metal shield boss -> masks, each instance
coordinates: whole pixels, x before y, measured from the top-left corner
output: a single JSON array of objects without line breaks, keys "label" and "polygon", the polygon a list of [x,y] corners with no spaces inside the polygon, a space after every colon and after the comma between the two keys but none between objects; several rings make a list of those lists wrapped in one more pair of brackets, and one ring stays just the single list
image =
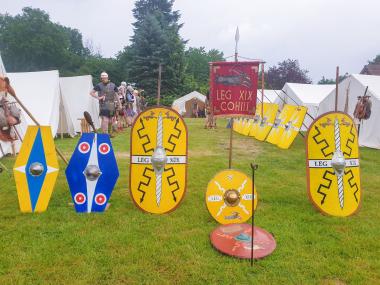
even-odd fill
[{"label": "metal shield boss", "polygon": [[262,110],[260,109],[256,109],[256,114],[258,114],[260,119],[259,119],[257,124],[256,127],[257,128],[254,132],[254,136],[257,140],[261,141],[265,141],[265,140],[273,126],[276,118],[277,113],[279,108],[277,104],[269,103],[264,103],[263,108],[263,118],[261,118],[261,114]]},{"label": "metal shield boss", "polygon": [[66,170],[66,175],[76,212],[104,212],[118,178],[119,174],[117,163],[109,136],[105,134],[83,133],[76,147]]},{"label": "metal shield boss", "polygon": [[163,214],[172,211],[178,207],[184,196],[186,189],[187,167],[187,147],[188,137],[186,125],[178,113],[172,109],[163,107],[156,107],[141,113],[136,119],[131,132],[131,153],[130,176],[130,189],[132,198],[137,207],[146,212],[157,214]]},{"label": "metal shield boss", "polygon": [[209,182],[206,193],[206,203],[208,210],[215,220],[222,224],[242,223],[248,220],[252,215],[252,198],[254,198],[254,204],[255,210],[257,205],[257,194],[256,187],[252,196],[252,179],[240,171],[232,170],[225,170],[220,172]]},{"label": "metal shield boss", "polygon": [[47,126],[29,126],[26,133],[21,149],[17,157],[14,167],[14,174],[16,185],[20,209],[23,213],[43,212],[47,209],[54,187],[59,171],[59,167],[55,149],[54,141],[52,135],[51,128]]},{"label": "metal shield boss", "polygon": [[359,209],[361,201],[361,189],[358,138],[356,127],[352,118],[345,113],[337,112],[332,112],[323,115],[315,120],[310,127],[307,137],[307,166],[308,188],[308,194],[311,201],[316,208],[323,213],[334,216],[348,216],[353,214]]}]

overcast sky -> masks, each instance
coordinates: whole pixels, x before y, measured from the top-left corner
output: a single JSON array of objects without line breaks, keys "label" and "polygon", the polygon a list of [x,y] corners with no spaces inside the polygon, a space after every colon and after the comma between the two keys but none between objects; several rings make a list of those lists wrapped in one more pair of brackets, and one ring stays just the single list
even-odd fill
[{"label": "overcast sky", "polygon": [[[330,78],[335,77],[335,67],[339,65],[342,73],[359,73],[368,60],[374,58],[376,54],[380,54],[380,0],[219,0],[176,0],[174,8],[181,12],[184,25],[180,35],[189,41],[188,45],[196,47],[204,46],[208,49],[215,48],[224,52],[225,56],[234,55],[234,36],[237,25],[240,30],[239,52],[242,57],[264,59],[267,63],[267,68],[287,58],[298,59],[302,67],[310,71],[310,76],[316,83],[323,75]],[[133,32],[131,24],[134,20],[131,12],[135,1],[130,0],[1,0],[0,13],[7,12],[12,15],[20,13],[22,8],[26,6],[43,9],[50,14],[52,21],[80,30],[86,40],[91,40],[95,47],[99,47],[104,56],[113,56],[127,44]]]}]

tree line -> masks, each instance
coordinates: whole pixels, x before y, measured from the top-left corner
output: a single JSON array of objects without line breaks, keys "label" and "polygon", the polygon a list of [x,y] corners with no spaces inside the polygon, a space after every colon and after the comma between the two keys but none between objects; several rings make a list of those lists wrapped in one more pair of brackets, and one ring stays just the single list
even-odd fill
[{"label": "tree line", "polygon": [[[91,74],[96,82],[101,71],[107,71],[113,81],[118,84],[122,81],[135,82],[139,88],[144,88],[148,101],[153,102],[157,91],[158,66],[162,64],[163,68],[161,90],[163,104],[168,105],[176,98],[195,90],[204,94],[208,91],[209,81],[209,62],[216,61],[224,61],[224,53],[216,49],[207,50],[203,47],[186,47],[187,41],[180,36],[180,30],[183,25],[180,21],[180,12],[173,9],[174,0],[137,0],[133,12],[135,20],[133,24],[134,32],[129,45],[125,47],[113,57],[109,58],[104,57],[89,44],[84,44],[83,37],[79,30],[64,26],[53,22],[45,11],[29,7],[22,8],[22,13],[14,16],[7,14],[0,14],[0,50],[5,66],[9,72],[23,72],[59,69],[61,76],[71,76]],[[286,82],[305,83],[311,83],[307,70],[301,68],[298,61],[294,59],[287,59],[268,69],[266,75],[266,88],[281,89]]]}]

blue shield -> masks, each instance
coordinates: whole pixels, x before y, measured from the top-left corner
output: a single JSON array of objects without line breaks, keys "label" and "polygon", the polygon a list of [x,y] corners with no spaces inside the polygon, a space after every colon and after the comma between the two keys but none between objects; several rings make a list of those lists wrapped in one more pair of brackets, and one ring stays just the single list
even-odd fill
[{"label": "blue shield", "polygon": [[66,171],[66,176],[74,204],[77,212],[103,212],[110,198],[115,185],[119,176],[119,171],[109,135],[105,134],[84,133],[80,139],[77,145]]}]

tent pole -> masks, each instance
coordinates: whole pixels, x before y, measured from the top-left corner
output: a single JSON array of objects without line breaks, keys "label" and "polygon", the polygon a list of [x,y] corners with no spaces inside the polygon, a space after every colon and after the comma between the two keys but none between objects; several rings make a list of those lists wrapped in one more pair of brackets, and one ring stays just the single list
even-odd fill
[{"label": "tent pole", "polygon": [[60,137],[62,141],[63,138],[63,126],[62,128],[63,124],[63,109],[61,104],[60,109],[60,122],[61,128]]}]

